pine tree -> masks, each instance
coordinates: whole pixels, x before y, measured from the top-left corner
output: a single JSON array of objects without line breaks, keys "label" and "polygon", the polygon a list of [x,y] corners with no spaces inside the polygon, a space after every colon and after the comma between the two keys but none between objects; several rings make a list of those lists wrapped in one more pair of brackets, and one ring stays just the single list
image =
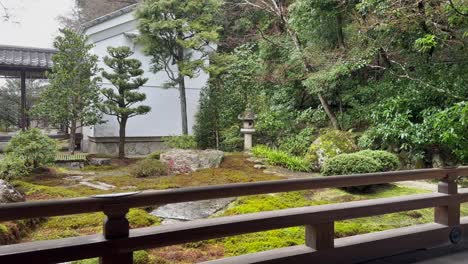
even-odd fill
[{"label": "pine tree", "polygon": [[130,58],[133,54],[129,47],[121,46],[123,47],[108,47],[109,56],[104,57],[104,63],[114,72],[109,72],[103,71],[102,76],[113,84],[114,88],[104,88],[100,90],[106,99],[101,105],[101,110],[106,114],[116,116],[119,124],[119,158],[125,158],[125,153],[126,126],[129,118],[139,115],[143,115],[151,111],[150,106],[140,105],[132,108],[132,106],[146,99],[146,94],[136,91],[149,80],[142,77],[144,72],[141,68],[142,64],[139,60]]},{"label": "pine tree", "polygon": [[[137,13],[141,35],[140,40],[145,49],[145,54],[152,56],[152,69],[154,73],[162,70],[166,71],[171,82],[166,85],[173,86],[177,85],[180,93],[180,97],[183,134],[188,134],[188,128],[186,98],[186,88],[185,77],[192,78],[205,66],[205,62],[211,49],[209,44],[218,40],[218,31],[220,28],[215,22],[215,17],[218,12],[221,5],[221,0],[145,0],[142,4]],[[199,54],[193,54],[193,50],[199,52]]]}]

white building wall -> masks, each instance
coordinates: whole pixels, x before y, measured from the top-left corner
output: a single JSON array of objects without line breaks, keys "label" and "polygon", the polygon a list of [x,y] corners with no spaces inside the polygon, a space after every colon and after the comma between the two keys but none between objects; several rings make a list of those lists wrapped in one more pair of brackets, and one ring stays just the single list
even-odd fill
[{"label": "white building wall", "polygon": [[[126,32],[137,32],[136,26],[136,22],[133,18],[132,13],[127,13],[89,28],[85,32],[89,37],[91,42],[95,44],[94,53],[100,57],[99,67],[109,70],[101,60],[107,53],[107,46],[128,46],[136,53],[132,56],[141,61],[143,69],[148,82],[139,90],[147,95],[147,99],[142,104],[152,106],[152,111],[148,114],[131,118],[128,123],[127,128],[127,137],[156,137],[174,135],[180,135],[182,132],[180,102],[179,93],[177,88],[164,88],[165,84],[169,79],[165,72],[152,73],[150,70],[151,58],[143,55],[142,48],[134,43],[134,40],[124,34]],[[207,83],[208,75],[201,71],[195,79],[186,79],[186,83],[187,89],[186,93],[187,99],[188,121],[190,133],[193,133],[193,126],[195,122],[195,116],[199,106],[199,99],[201,88]],[[116,118],[112,116],[105,116],[106,123],[92,127],[85,128],[83,132],[85,136],[96,137],[118,137],[118,124]],[[102,87],[112,87],[109,81],[103,80]],[[199,56],[199,54],[194,54],[194,56]]]}]

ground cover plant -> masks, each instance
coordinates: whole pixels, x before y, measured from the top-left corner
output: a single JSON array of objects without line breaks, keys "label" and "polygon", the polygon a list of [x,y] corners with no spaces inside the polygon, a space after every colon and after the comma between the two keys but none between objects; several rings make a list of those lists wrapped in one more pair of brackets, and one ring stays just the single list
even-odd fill
[{"label": "ground cover plant", "polygon": [[262,145],[257,145],[252,150],[252,154],[257,157],[264,158],[269,164],[276,165],[290,169],[290,170],[307,172],[311,170],[310,166],[310,162],[300,157],[294,156],[286,152],[279,150],[270,148]]}]

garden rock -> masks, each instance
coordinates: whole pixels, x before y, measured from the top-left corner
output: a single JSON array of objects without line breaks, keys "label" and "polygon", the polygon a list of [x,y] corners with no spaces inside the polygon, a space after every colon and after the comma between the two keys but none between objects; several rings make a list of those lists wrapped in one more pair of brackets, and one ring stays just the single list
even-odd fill
[{"label": "garden rock", "polygon": [[307,159],[311,161],[313,170],[315,171],[319,171],[327,159],[334,157],[340,154],[357,152],[358,148],[355,143],[355,139],[353,134],[349,132],[344,131],[332,130],[325,130],[322,135],[317,138],[311,145],[307,155]]},{"label": "garden rock", "polygon": [[193,150],[173,149],[168,151],[161,154],[160,159],[163,162],[167,163],[169,171],[176,174],[181,173],[187,173],[195,171],[201,169],[214,168],[218,168],[225,154],[221,151],[215,150]]},{"label": "garden rock", "polygon": [[110,158],[93,158],[89,160],[89,165],[98,166],[102,166],[111,165],[112,161]]},{"label": "garden rock", "polygon": [[151,214],[161,218],[168,219],[183,220],[187,221],[206,218],[210,216],[223,209],[236,199],[234,198],[225,198],[221,199],[218,199],[189,202],[179,203],[162,206],[153,211]]},{"label": "garden rock", "polygon": [[0,203],[6,203],[21,202],[25,201],[25,199],[23,195],[12,186],[12,185],[5,181],[0,179]]},{"label": "garden rock", "polygon": [[268,167],[262,164],[257,164],[255,165],[254,166],[255,169],[260,169],[258,170],[262,169],[266,169]]}]

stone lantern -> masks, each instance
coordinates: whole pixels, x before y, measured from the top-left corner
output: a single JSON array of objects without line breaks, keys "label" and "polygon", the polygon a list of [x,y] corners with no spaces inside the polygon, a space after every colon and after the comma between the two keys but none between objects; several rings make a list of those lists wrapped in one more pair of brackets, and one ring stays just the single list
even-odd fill
[{"label": "stone lantern", "polygon": [[241,133],[244,134],[244,150],[247,151],[252,149],[252,136],[255,132],[254,123],[257,118],[257,117],[250,108],[247,108],[243,113],[238,116],[238,119],[242,121],[242,124]]}]

